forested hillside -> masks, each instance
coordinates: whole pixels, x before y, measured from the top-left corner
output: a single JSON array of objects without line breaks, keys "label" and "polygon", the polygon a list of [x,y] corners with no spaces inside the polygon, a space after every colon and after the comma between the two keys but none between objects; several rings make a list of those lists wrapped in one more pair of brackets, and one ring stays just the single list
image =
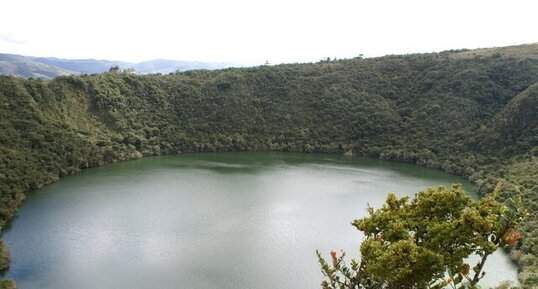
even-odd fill
[{"label": "forested hillside", "polygon": [[200,70],[174,74],[142,76],[114,70],[104,74],[60,77],[50,80],[0,77],[0,215],[3,225],[11,218],[27,192],[84,168],[150,155],[203,151],[274,150],[283,151],[351,153],[414,163],[463,176],[476,183],[480,193],[491,191],[497,179],[505,183],[503,197],[521,193],[525,205],[531,213],[522,228],[523,236],[517,251],[510,253],[522,269],[520,279],[527,288],[538,285],[538,80],[538,59],[513,48],[507,53],[493,53],[472,55],[467,51],[451,51],[439,53],[319,62],[314,64],[267,66],[209,71]]}]

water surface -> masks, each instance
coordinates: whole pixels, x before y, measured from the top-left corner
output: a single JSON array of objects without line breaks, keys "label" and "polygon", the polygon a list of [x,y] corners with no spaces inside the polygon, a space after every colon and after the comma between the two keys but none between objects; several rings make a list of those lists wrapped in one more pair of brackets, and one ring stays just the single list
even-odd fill
[{"label": "water surface", "polygon": [[[30,194],[4,238],[10,250],[12,262],[7,276],[16,280],[19,289],[86,289],[151,288],[155,289],[182,288],[247,288],[251,289],[284,288],[318,288],[322,277],[315,256],[316,248],[327,253],[333,249],[345,249],[349,256],[357,257],[362,235],[349,224],[352,220],[365,215],[367,203],[377,208],[384,201],[387,191],[409,196],[429,186],[448,185],[455,182],[463,183],[467,191],[472,191],[471,185],[462,179],[437,171],[401,163],[389,162],[366,158],[349,158],[333,155],[276,153],[201,153],[147,158],[85,170]],[[494,285],[501,280],[517,280],[517,270],[501,252],[488,260],[487,277],[481,285]]]}]

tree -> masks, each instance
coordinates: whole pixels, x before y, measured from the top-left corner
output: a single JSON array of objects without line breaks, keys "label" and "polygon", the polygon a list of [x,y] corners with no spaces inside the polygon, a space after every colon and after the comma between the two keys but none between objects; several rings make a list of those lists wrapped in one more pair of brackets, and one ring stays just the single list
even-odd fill
[{"label": "tree", "polygon": [[111,66],[109,70],[110,73],[119,73],[120,71],[120,67],[117,65],[113,65],[115,66]]},{"label": "tree", "polygon": [[[449,190],[442,187],[428,189],[419,193],[411,200],[407,197],[398,198],[390,192],[384,205],[379,209],[368,208],[369,216],[353,221],[352,225],[365,234],[365,239],[360,246],[361,258],[360,263],[352,259],[350,268],[345,264],[343,251],[339,256],[335,251],[331,251],[331,263],[325,261],[318,250],[317,253],[323,275],[322,288],[442,288],[449,285],[453,288],[474,288],[485,274],[482,269],[487,259],[497,248],[514,245],[521,235],[514,228],[527,213],[520,208],[520,202],[518,198],[508,200],[506,205],[495,200],[500,188],[500,182],[493,192],[479,201],[475,201],[466,194],[460,185],[453,185]],[[472,253],[480,256],[479,262],[472,267],[466,260]]]}]

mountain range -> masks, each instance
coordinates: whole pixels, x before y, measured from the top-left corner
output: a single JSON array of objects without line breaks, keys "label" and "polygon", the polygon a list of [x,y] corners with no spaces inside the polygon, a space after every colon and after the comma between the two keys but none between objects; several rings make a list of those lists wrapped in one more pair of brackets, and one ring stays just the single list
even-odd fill
[{"label": "mountain range", "polygon": [[120,61],[101,60],[91,59],[64,59],[52,57],[37,57],[12,54],[0,54],[0,74],[26,78],[32,77],[50,79],[59,76],[77,74],[90,74],[106,72],[112,67],[117,66],[123,69],[131,69],[140,74],[152,74],[159,73],[166,74],[178,71],[185,71],[199,69],[206,69],[210,70],[241,66],[236,64],[224,62],[211,62],[189,61],[159,59],[135,63]]}]

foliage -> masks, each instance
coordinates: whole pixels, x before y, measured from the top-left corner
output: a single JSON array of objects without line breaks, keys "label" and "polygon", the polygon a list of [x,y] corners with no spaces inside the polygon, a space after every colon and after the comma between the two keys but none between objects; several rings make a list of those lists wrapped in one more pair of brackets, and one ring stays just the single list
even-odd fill
[{"label": "foliage", "polygon": [[9,254],[7,249],[3,241],[1,239],[0,241],[0,268],[8,268],[9,264]]},{"label": "foliage", "polygon": [[[500,182],[494,192],[478,201],[474,201],[465,193],[460,185],[454,185],[449,190],[442,187],[428,189],[418,193],[412,201],[407,197],[399,198],[390,192],[384,205],[379,209],[368,208],[369,216],[356,220],[352,224],[366,236],[360,247],[361,261],[351,260],[351,268],[345,265],[343,252],[340,257],[332,250],[330,264],[317,253],[323,275],[327,278],[321,283],[323,288],[443,288],[449,285],[454,288],[474,288],[484,275],[483,267],[488,257],[499,247],[514,246],[521,234],[514,229],[527,213],[522,209],[519,199],[509,199],[506,206],[495,200],[500,188]],[[480,261],[472,267],[465,259],[473,254],[480,256]]]},{"label": "foliage", "polygon": [[1,280],[0,283],[0,289],[16,289],[16,286],[14,281],[12,280]]}]

